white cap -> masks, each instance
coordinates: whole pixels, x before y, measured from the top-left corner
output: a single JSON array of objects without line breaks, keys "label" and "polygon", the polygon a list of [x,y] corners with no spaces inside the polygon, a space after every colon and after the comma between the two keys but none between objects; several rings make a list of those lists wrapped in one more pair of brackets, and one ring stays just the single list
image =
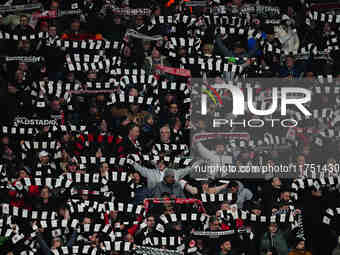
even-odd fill
[{"label": "white cap", "polygon": [[48,156],[48,152],[44,151],[41,151],[39,154],[39,158],[43,157]]}]

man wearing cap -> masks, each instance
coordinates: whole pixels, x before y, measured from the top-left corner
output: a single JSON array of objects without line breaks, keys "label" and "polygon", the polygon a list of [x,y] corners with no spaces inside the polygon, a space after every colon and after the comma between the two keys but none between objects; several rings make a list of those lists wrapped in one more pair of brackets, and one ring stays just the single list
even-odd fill
[{"label": "man wearing cap", "polygon": [[55,163],[51,162],[50,163],[49,155],[47,151],[42,151],[38,154],[39,160],[39,161],[36,167],[34,174],[35,177],[54,177],[58,176],[59,172],[58,174]]}]

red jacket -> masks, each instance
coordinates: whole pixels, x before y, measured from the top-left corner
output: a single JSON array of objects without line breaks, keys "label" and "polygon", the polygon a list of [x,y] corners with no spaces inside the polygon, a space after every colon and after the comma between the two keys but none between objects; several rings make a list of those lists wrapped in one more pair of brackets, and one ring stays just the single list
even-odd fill
[{"label": "red jacket", "polygon": [[[17,207],[18,207],[31,210],[32,208],[32,204],[31,204],[26,201],[30,201],[24,196],[18,197],[19,192],[16,190],[10,190],[8,193],[11,198],[10,206],[11,205]],[[34,185],[30,185],[28,191],[28,196],[32,197],[35,196],[39,196],[40,193],[39,186]],[[13,187],[16,183],[16,180],[13,184]]]}]

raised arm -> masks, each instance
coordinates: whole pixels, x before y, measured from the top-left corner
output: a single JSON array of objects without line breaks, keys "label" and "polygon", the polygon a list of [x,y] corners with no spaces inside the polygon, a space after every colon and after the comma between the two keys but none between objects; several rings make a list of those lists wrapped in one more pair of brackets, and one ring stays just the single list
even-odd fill
[{"label": "raised arm", "polygon": [[216,44],[221,53],[224,57],[232,57],[233,55],[232,51],[231,51],[226,47],[225,46],[223,42],[219,36],[217,36],[216,39]]},{"label": "raised arm", "polygon": [[198,150],[200,154],[204,159],[211,160],[217,160],[216,155],[211,151],[206,148],[201,142],[197,142],[197,144],[196,145]]},{"label": "raised arm", "polygon": [[147,178],[151,178],[155,176],[155,174],[158,174],[158,171],[156,169],[152,169],[144,167],[137,163],[134,163],[133,166],[135,169],[136,170],[143,176]]}]

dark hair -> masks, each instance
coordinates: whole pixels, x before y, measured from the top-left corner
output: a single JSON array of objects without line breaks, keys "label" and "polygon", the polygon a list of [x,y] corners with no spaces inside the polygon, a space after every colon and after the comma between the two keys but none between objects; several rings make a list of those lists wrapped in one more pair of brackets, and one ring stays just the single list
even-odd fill
[{"label": "dark hair", "polygon": [[162,199],[164,197],[171,197],[171,194],[167,192],[163,192],[161,195]]},{"label": "dark hair", "polygon": [[138,127],[139,127],[136,123],[132,122],[130,122],[127,126],[128,131],[130,132],[133,128]]},{"label": "dark hair", "polygon": [[229,186],[228,184],[228,188],[234,188],[232,187],[236,188],[240,185],[235,181],[230,181]]}]

